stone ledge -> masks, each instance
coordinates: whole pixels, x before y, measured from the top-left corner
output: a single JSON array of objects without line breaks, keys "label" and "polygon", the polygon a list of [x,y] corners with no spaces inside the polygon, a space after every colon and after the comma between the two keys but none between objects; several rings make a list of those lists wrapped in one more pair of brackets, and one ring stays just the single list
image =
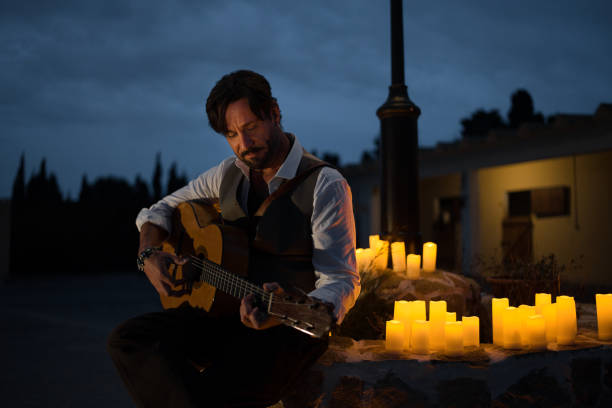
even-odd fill
[{"label": "stone ledge", "polygon": [[300,407],[386,407],[418,406],[423,407],[446,406],[468,407],[495,406],[612,406],[612,343],[597,340],[595,331],[581,328],[575,346],[565,347],[550,344],[548,350],[540,352],[510,351],[488,344],[469,351],[460,359],[449,358],[439,354],[423,356],[407,352],[391,353],[386,351],[382,340],[355,340],[335,336],[331,338],[329,349],[301,382],[293,394],[283,400],[285,408]]}]

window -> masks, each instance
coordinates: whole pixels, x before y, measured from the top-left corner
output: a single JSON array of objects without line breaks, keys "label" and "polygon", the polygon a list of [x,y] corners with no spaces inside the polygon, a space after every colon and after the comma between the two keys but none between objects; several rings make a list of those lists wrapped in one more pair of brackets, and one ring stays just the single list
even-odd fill
[{"label": "window", "polygon": [[569,187],[562,187],[544,188],[511,192],[507,192],[508,198],[508,216],[512,217],[529,216],[532,212],[538,217],[546,217],[570,215],[570,191]]},{"label": "window", "polygon": [[569,215],[570,213],[570,191],[569,187],[556,187],[552,188],[536,189],[531,191],[532,207],[533,211],[537,217],[545,217]]},{"label": "window", "polygon": [[508,194],[508,214],[510,217],[525,216],[529,216],[531,213],[531,193],[529,189],[524,191],[510,192]]}]

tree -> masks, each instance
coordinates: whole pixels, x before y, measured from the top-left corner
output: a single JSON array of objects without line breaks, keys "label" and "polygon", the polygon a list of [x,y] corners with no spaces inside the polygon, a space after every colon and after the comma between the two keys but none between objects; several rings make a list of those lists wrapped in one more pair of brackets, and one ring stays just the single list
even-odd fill
[{"label": "tree", "polygon": [[519,89],[513,93],[511,97],[511,107],[508,113],[509,124],[510,128],[518,128],[523,123],[531,122],[544,123],[544,118],[541,113],[534,113],[534,105],[532,97],[526,89]]},{"label": "tree", "polygon": [[89,200],[91,196],[91,188],[88,182],[87,176],[85,173],[82,177],[81,188],[79,196],[79,203],[83,203]]},{"label": "tree", "polygon": [[153,200],[156,201],[160,200],[162,197],[162,191],[161,182],[162,172],[161,157],[161,153],[158,152],[156,156],[156,162],[152,180],[153,196]]},{"label": "tree", "polygon": [[322,160],[336,167],[340,167],[340,157],[338,154],[329,152],[324,152],[322,158]]},{"label": "tree", "polygon": [[481,108],[473,113],[469,118],[465,118],[461,120],[462,129],[461,134],[463,138],[481,138],[486,137],[489,131],[493,129],[506,127],[506,125],[496,108],[487,112]]},{"label": "tree", "polygon": [[46,159],[43,158],[40,165],[39,172],[31,177],[25,189],[25,199],[33,204],[41,204],[58,203],[62,202],[62,196],[55,176],[53,173],[47,178],[46,163]]},{"label": "tree", "polygon": [[12,201],[14,206],[18,206],[22,204],[25,198],[25,155],[22,153],[18,170],[15,178],[13,183],[12,194]]},{"label": "tree", "polygon": [[150,199],[148,187],[144,180],[137,174],[134,184],[134,190],[137,202],[139,207],[147,206],[150,205]]},{"label": "tree", "polygon": [[187,177],[184,173],[178,176],[177,171],[177,166],[176,162],[173,162],[170,168],[168,176],[167,188],[166,190],[168,194],[169,194],[177,190],[186,185],[188,181]]}]

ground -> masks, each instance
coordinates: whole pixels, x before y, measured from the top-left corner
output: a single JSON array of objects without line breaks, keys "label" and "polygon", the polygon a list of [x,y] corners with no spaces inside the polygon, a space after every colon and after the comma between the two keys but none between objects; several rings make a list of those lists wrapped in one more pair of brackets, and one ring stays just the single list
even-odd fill
[{"label": "ground", "polygon": [[159,299],[144,277],[135,273],[127,275],[103,275],[80,277],[29,278],[0,285],[0,393],[3,407],[112,407],[117,408],[134,406],[127,392],[124,388],[106,351],[105,344],[109,332],[119,323],[132,316],[160,309]]}]

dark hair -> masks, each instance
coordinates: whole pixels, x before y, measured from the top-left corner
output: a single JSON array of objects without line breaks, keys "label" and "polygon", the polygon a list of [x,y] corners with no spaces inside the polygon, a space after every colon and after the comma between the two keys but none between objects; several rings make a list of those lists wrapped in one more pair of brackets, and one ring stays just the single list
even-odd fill
[{"label": "dark hair", "polygon": [[215,85],[208,96],[206,104],[206,110],[208,117],[210,126],[218,133],[224,134],[228,131],[225,116],[228,105],[243,98],[247,98],[251,111],[260,119],[270,119],[272,108],[277,104],[276,98],[272,97],[270,84],[264,76],[249,70],[239,70],[223,76]]}]

